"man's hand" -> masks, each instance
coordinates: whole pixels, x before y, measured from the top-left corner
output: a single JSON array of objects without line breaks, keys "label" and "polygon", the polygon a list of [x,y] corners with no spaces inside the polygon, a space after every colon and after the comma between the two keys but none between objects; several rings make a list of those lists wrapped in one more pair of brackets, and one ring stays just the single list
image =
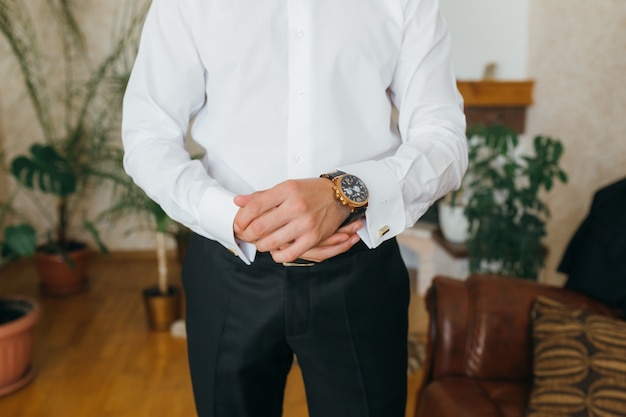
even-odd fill
[{"label": "man's hand", "polygon": [[354,239],[353,233],[347,237],[344,232],[334,236],[339,226],[349,214],[349,209],[338,202],[334,195],[333,182],[322,178],[289,180],[270,189],[243,196],[236,196],[234,202],[241,208],[235,218],[233,227],[236,236],[241,240],[254,243],[259,251],[270,252],[276,262],[290,262],[302,256],[309,251],[315,248],[308,259],[326,259],[325,254],[333,252]]},{"label": "man's hand", "polygon": [[320,262],[340,254],[348,251],[353,246],[360,241],[360,236],[356,233],[362,226],[362,222],[358,220],[347,225],[340,229],[334,234],[325,240],[321,242],[315,247],[304,253],[299,258],[316,262]]}]

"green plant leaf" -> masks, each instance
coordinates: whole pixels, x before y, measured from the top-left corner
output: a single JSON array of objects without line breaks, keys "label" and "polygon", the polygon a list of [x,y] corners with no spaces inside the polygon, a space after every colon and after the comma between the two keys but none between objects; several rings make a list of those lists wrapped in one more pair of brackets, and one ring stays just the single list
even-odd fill
[{"label": "green plant leaf", "polygon": [[103,242],[100,237],[100,234],[94,223],[87,221],[83,222],[83,226],[91,235],[94,241],[98,247],[101,252],[107,254],[110,252]]},{"label": "green plant leaf", "polygon": [[11,171],[13,176],[27,188],[39,190],[45,193],[52,194],[58,196],[66,196],[70,195],[76,191],[77,179],[75,175],[72,171],[72,164],[65,158],[58,153],[52,146],[48,145],[34,144],[30,149],[31,157],[23,156],[19,156],[14,159],[11,165]]},{"label": "green plant leaf", "polygon": [[152,212],[154,216],[158,232],[165,233],[167,230],[171,220],[159,205],[155,202],[151,202]]},{"label": "green plant leaf", "polygon": [[469,198],[465,210],[469,225],[469,238],[466,243],[472,273],[488,272],[530,279],[536,279],[544,263],[545,251],[541,239],[546,235],[545,222],[550,213],[547,206],[541,199],[541,191],[552,189],[557,179],[565,183],[567,176],[558,166],[564,150],[559,140],[539,135],[534,138],[533,145],[534,152],[530,155],[518,155],[517,150],[519,138],[515,132],[503,126],[479,126],[468,129],[469,164],[468,177]]},{"label": "green plant leaf", "polygon": [[18,224],[20,225],[6,227],[4,232],[3,251],[3,256],[13,258],[22,257],[26,257],[34,255],[37,245],[37,241],[35,229],[30,224]]}]

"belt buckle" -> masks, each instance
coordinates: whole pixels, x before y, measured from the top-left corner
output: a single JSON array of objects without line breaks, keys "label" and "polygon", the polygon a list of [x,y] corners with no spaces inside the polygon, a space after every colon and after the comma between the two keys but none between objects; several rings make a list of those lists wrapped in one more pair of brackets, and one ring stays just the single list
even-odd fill
[{"label": "belt buckle", "polygon": [[282,265],[286,267],[311,267],[316,265],[316,262],[309,261],[302,259],[299,258],[292,262],[283,262]]}]

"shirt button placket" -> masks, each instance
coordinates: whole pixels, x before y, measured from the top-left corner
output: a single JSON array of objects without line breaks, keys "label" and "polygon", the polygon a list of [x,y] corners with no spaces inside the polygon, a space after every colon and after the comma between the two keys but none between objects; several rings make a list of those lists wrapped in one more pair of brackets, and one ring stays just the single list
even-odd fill
[{"label": "shirt button placket", "polygon": [[291,156],[288,171],[289,178],[299,178],[311,175],[308,157],[312,143],[310,123],[311,107],[310,99],[311,85],[310,73],[311,45],[308,38],[310,13],[308,9],[311,5],[310,0],[288,0],[289,47],[288,51],[289,87],[288,144],[288,154]]}]

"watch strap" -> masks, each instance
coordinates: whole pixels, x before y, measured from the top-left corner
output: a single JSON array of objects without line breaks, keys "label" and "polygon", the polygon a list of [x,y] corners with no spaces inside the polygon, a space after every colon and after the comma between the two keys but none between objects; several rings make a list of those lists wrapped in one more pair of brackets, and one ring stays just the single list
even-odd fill
[{"label": "watch strap", "polygon": [[340,224],[339,228],[343,227],[353,222],[354,221],[364,217],[366,209],[366,207],[365,206],[356,209],[350,213],[348,217]]},{"label": "watch strap", "polygon": [[331,173],[327,173],[320,175],[321,178],[325,178],[331,180],[342,175],[346,174],[345,172],[337,170],[337,171]]}]

